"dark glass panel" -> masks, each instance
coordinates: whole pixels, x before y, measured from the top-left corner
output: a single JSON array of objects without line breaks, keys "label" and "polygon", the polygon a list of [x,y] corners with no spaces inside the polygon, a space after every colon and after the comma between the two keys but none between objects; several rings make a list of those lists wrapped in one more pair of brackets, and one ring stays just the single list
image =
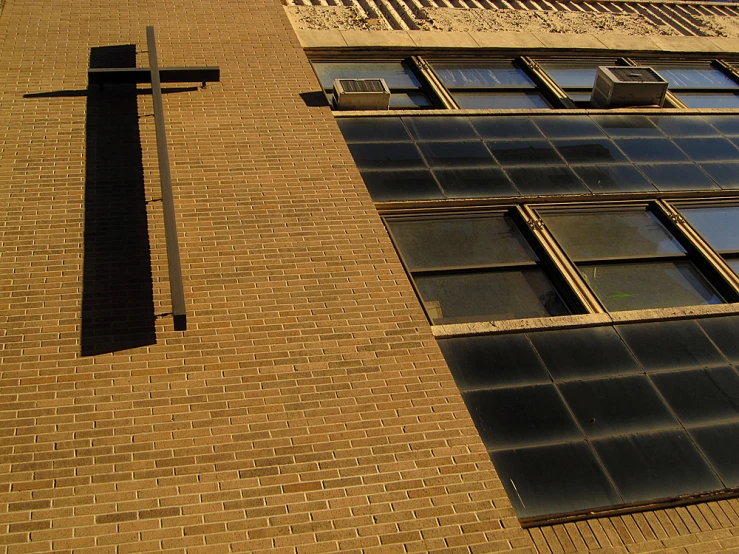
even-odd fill
[{"label": "dark glass panel", "polygon": [[733,271],[739,275],[739,260],[734,259],[734,260],[729,259],[731,260],[727,260],[727,264]]},{"label": "dark glass panel", "polygon": [[474,88],[497,87],[535,87],[534,82],[527,76],[525,72],[509,63],[503,64],[480,63],[468,64],[436,62],[431,66],[444,85],[450,88]]},{"label": "dark glass panel", "polygon": [[570,313],[557,292],[542,271],[535,269],[526,270],[466,273],[440,276],[416,276],[415,282],[425,307],[434,324],[458,323],[485,320],[526,318],[565,315]]},{"label": "dark glass panel", "polygon": [[717,136],[716,130],[701,117],[695,116],[665,115],[667,116],[651,116],[650,118],[660,129],[666,135],[670,137],[683,137],[687,136],[706,137],[713,137]]},{"label": "dark glass panel", "polygon": [[589,192],[572,170],[568,167],[562,166],[545,166],[541,167],[530,166],[526,167],[507,168],[506,173],[523,195],[547,195],[570,194],[589,194]]},{"label": "dark glass panel", "polygon": [[553,385],[537,385],[501,389],[470,391],[462,394],[468,409],[485,445],[488,450],[495,450],[535,445],[550,442],[563,442],[582,439],[582,435]]},{"label": "dark glass panel", "polygon": [[685,369],[722,365],[727,364],[719,352],[694,321],[673,321],[663,322],[621,325],[616,328],[643,366],[649,371]]},{"label": "dark glass panel", "polygon": [[696,190],[717,189],[718,187],[699,167],[691,163],[677,163],[675,164],[640,164],[637,166],[659,190]]},{"label": "dark glass panel", "polygon": [[720,252],[725,251],[739,250],[739,206],[717,206],[702,208],[684,208],[680,209],[683,216],[700,234],[710,245],[714,249]]},{"label": "dark glass panel", "polygon": [[681,254],[686,252],[674,236],[662,225],[654,214],[644,209],[626,209],[609,210],[585,212],[581,211],[568,211],[546,212],[541,214],[547,226],[568,255],[575,260],[616,257],[632,257],[662,254]]},{"label": "dark glass panel", "polygon": [[413,143],[379,143],[352,143],[348,146],[358,167],[362,169],[406,169],[425,168],[426,165],[419,151]]},{"label": "dark glass panel", "polygon": [[684,153],[678,149],[676,145],[671,141],[667,139],[649,138],[625,138],[621,139],[614,139],[618,147],[634,162],[684,162],[688,160]]},{"label": "dark glass panel", "polygon": [[422,91],[417,92],[403,93],[392,92],[389,103],[390,109],[408,109],[427,108],[432,107],[432,103],[428,96]]},{"label": "dark glass panel", "polygon": [[413,137],[418,140],[428,141],[479,140],[479,138],[467,119],[462,117],[404,117],[403,121]]},{"label": "dark glass panel", "polygon": [[739,116],[726,114],[728,115],[703,116],[703,118],[722,133],[728,136],[739,136]]},{"label": "dark glass panel", "polygon": [[735,419],[739,419],[739,374],[731,367],[725,367],[653,374],[651,378],[676,414],[685,425],[696,425]]},{"label": "dark glass panel", "polygon": [[347,143],[356,142],[388,142],[393,141],[410,142],[411,138],[399,118],[371,117],[366,118],[338,118],[337,122]]},{"label": "dark glass panel", "polygon": [[567,89],[565,92],[570,99],[575,102],[580,103],[589,103],[591,99],[592,95],[592,89],[582,91],[573,89]]},{"label": "dark glass panel", "polygon": [[420,83],[405,62],[387,62],[373,63],[351,62],[312,62],[321,85],[325,89],[333,89],[333,79],[384,78],[389,88],[421,88]]},{"label": "dark glass panel", "polygon": [[739,163],[734,163],[724,162],[722,163],[706,163],[700,164],[700,167],[716,182],[723,188],[731,189],[735,188],[739,188]]},{"label": "dark glass panel", "polygon": [[598,508],[622,503],[621,499],[610,483],[605,473],[588,445],[584,442],[572,443],[523,449],[502,451],[491,453],[491,458],[519,518],[530,517]]},{"label": "dark glass panel", "polygon": [[680,427],[646,376],[631,376],[615,378],[568,382],[559,385],[559,389],[586,435],[590,438],[600,438],[608,436]]},{"label": "dark glass panel", "polygon": [[631,165],[598,165],[594,166],[572,166],[577,174],[585,183],[589,189],[595,193],[600,193],[633,192],[642,191],[655,192],[656,190],[638,170]]},{"label": "dark glass panel", "polygon": [[387,219],[386,222],[409,270],[431,268],[527,262],[538,259],[510,217],[501,215],[489,216],[449,217],[402,220]]},{"label": "dark glass panel", "polygon": [[503,171],[499,168],[458,168],[454,169],[435,169],[433,172],[447,197],[452,198],[493,197],[504,196],[517,196],[521,194],[512,184]]},{"label": "dark glass panel", "polygon": [[670,498],[686,494],[706,492],[723,488],[722,484],[711,470],[686,433],[679,431],[661,431],[599,440],[593,442],[594,447],[625,501],[632,502]]},{"label": "dark glass panel", "polygon": [[595,266],[579,266],[580,272],[608,311],[616,311],[661,308],[722,303],[722,299],[708,282],[688,260],[679,262],[655,262],[599,265]]},{"label": "dark glass panel", "polygon": [[557,138],[562,139],[604,138],[604,133],[591,119],[586,116],[541,116],[532,118],[534,122],[544,135],[551,139]]},{"label": "dark glass panel", "polygon": [[690,158],[697,162],[726,160],[727,161],[739,161],[739,150],[730,141],[723,138],[677,138],[673,140]]},{"label": "dark glass panel", "polygon": [[730,424],[690,429],[690,433],[723,482],[728,487],[739,487],[739,447],[739,422]]},{"label": "dark glass panel", "polygon": [[530,333],[529,337],[555,380],[639,373],[643,371],[612,327],[594,327],[596,328],[570,329]]},{"label": "dark glass panel", "polygon": [[419,142],[418,145],[426,159],[430,167],[434,168],[445,167],[456,167],[485,166],[490,167],[496,165],[490,153],[481,141],[475,142]]},{"label": "dark glass panel", "polygon": [[361,174],[373,201],[392,201],[442,199],[443,195],[429,170],[372,171],[365,171]]},{"label": "dark glass panel", "polygon": [[469,120],[482,138],[489,139],[543,139],[542,135],[538,129],[528,117],[520,117],[516,116],[508,117],[481,117],[470,117]]},{"label": "dark glass panel", "polygon": [[501,165],[515,166],[520,165],[563,165],[564,161],[559,156],[549,142],[545,140],[517,140],[515,141],[487,141],[486,144]]},{"label": "dark glass panel", "polygon": [[597,65],[580,67],[569,66],[562,64],[542,64],[547,74],[562,88],[575,87],[585,87],[592,88],[595,82],[597,69]]},{"label": "dark glass panel", "polygon": [[546,384],[552,382],[546,370],[531,344],[523,334],[455,338],[439,340],[439,344],[457,385],[463,391],[473,389],[518,385]]},{"label": "dark glass panel", "polygon": [[679,92],[675,94],[688,108],[730,108],[734,109],[739,108],[739,97],[736,93],[724,92],[705,93],[701,92]]},{"label": "dark glass panel", "polygon": [[556,140],[552,141],[558,151],[567,162],[573,164],[603,164],[624,162],[627,161],[623,153],[616,147],[614,143],[607,139],[579,139],[577,140]]},{"label": "dark glass panel", "polygon": [[728,360],[735,364],[739,363],[739,316],[731,316],[727,317],[723,317],[697,320],[700,325],[713,342],[721,351]]},{"label": "dark glass panel", "polygon": [[663,137],[663,134],[647,116],[637,115],[594,115],[590,118],[597,123],[610,137],[641,137],[645,138],[654,137]]},{"label": "dark glass panel", "polygon": [[544,98],[537,92],[500,91],[496,92],[454,92],[453,96],[461,109],[538,109],[550,107]]}]

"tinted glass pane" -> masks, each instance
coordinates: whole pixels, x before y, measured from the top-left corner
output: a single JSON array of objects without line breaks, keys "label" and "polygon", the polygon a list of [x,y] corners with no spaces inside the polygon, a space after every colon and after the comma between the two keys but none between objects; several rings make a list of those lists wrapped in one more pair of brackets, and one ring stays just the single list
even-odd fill
[{"label": "tinted glass pane", "polygon": [[731,161],[739,161],[739,150],[728,140],[721,138],[677,138],[673,141],[692,159],[699,162],[724,160]]},{"label": "tinted glass pane", "polygon": [[669,140],[665,139],[654,139],[637,138],[633,139],[614,139],[617,145],[633,162],[675,162],[688,161],[688,158],[678,149],[676,145]]},{"label": "tinted glass pane", "polygon": [[732,270],[739,275],[739,260],[733,259],[735,260],[727,260],[727,263]]},{"label": "tinted glass pane", "polygon": [[550,106],[538,92],[532,92],[498,91],[500,92],[455,92],[453,95],[460,108],[465,109],[532,109],[549,108]]},{"label": "tinted glass pane", "polygon": [[571,329],[531,333],[529,337],[555,380],[562,380],[586,377],[593,377],[623,374],[639,373],[643,371],[634,359],[620,337],[612,327],[596,327],[598,328]]},{"label": "tinted glass pane", "polygon": [[466,118],[458,117],[404,117],[403,121],[413,137],[418,140],[431,141],[470,140],[480,140]]},{"label": "tinted glass pane", "polygon": [[666,68],[655,68],[662,77],[669,82],[669,89],[680,88],[739,88],[739,85],[736,83],[719,69],[710,67],[702,68]]},{"label": "tinted glass pane", "polygon": [[580,266],[581,274],[609,311],[615,311],[711,304],[722,303],[721,297],[690,262],[654,262],[617,265]]},{"label": "tinted glass pane", "polygon": [[711,116],[704,116],[703,118],[722,133],[728,136],[739,136],[739,117],[734,115],[730,115]]},{"label": "tinted glass pane", "polygon": [[678,423],[671,414],[645,375],[618,378],[578,381],[560,384],[559,388],[581,427],[589,438],[598,438],[620,434],[632,433],[679,427]]},{"label": "tinted glass pane", "polygon": [[716,136],[716,132],[703,118],[696,116],[683,116],[675,115],[673,116],[651,116],[650,118],[667,136],[674,137],[697,136]]},{"label": "tinted glass pane", "polygon": [[597,65],[586,67],[571,67],[543,64],[546,72],[559,86],[564,88],[571,87],[588,87],[592,88],[594,84],[597,70]]},{"label": "tinted glass pane", "polygon": [[403,171],[362,171],[362,177],[373,201],[394,201],[436,199],[442,199],[443,195],[429,170],[405,170]]},{"label": "tinted glass pane", "polygon": [[[591,89],[585,90],[567,89],[565,91],[568,97],[573,101],[577,103],[589,103],[591,99],[592,95]],[[579,106],[582,107],[589,107],[587,106]]]},{"label": "tinted glass pane", "polygon": [[389,88],[417,88],[421,85],[407,65],[403,62],[362,63],[350,62],[326,63],[314,62],[313,65],[323,89],[333,89],[333,79],[344,78],[352,79],[357,78],[384,78]]},{"label": "tinted glass pane", "polygon": [[680,92],[675,95],[689,108],[730,108],[734,109],[739,108],[739,95],[732,93],[712,93],[690,92]]},{"label": "tinted glass pane", "polygon": [[447,167],[494,166],[495,162],[484,144],[480,141],[476,142],[419,142],[418,145],[429,164],[431,168]]},{"label": "tinted glass pane", "polygon": [[533,118],[533,121],[545,135],[550,138],[567,138],[571,139],[592,138],[604,138],[604,133],[591,119],[586,116],[540,116]]},{"label": "tinted glass pane", "polygon": [[419,151],[413,143],[381,143],[353,143],[348,145],[357,166],[361,169],[400,169],[425,168],[426,165]]},{"label": "tinted glass pane", "polygon": [[694,321],[674,321],[626,325],[618,326],[617,329],[642,365],[648,370],[658,371],[721,365],[726,365],[725,360]]},{"label": "tinted glass pane", "polygon": [[528,262],[537,258],[509,216],[492,216],[488,217],[462,217],[412,220],[385,220],[409,270],[455,266],[469,266],[502,263]]},{"label": "tinted glass pane", "polygon": [[570,168],[562,166],[548,166],[540,167],[529,166],[529,167],[509,168],[505,169],[509,177],[523,195],[546,195],[569,194],[588,194],[589,192]]},{"label": "tinted glass pane", "polygon": [[739,441],[739,424],[733,423],[731,424],[691,429],[690,433],[721,479],[727,487],[739,487],[739,449],[737,445]]},{"label": "tinted glass pane", "polygon": [[697,166],[694,164],[677,163],[679,164],[640,164],[637,166],[659,190],[698,190],[715,189],[719,187]]},{"label": "tinted glass pane", "polygon": [[421,92],[401,93],[392,92],[390,99],[389,106],[392,109],[406,109],[427,108],[432,106],[432,102],[425,93]]},{"label": "tinted glass pane", "polygon": [[566,444],[495,452],[490,455],[518,517],[523,518],[555,513],[561,513],[618,504],[622,502],[617,492],[613,489],[599,463],[585,441]]},{"label": "tinted glass pane", "polygon": [[543,137],[538,129],[528,117],[470,117],[469,120],[477,131],[480,136],[487,139],[542,139]]},{"label": "tinted glass pane", "polygon": [[658,220],[654,214],[643,209],[616,209],[585,213],[579,211],[545,212],[541,214],[546,224],[564,250],[575,260],[614,257],[630,257],[659,254],[680,254],[686,251],[673,236]]},{"label": "tinted glass pane", "polygon": [[739,188],[739,163],[722,162],[724,163],[703,163],[700,166],[709,176],[723,188]]},{"label": "tinted glass pane", "polygon": [[441,324],[500,319],[508,319],[564,315],[570,313],[542,271],[532,269],[528,270],[497,272],[480,272],[441,276],[416,276],[415,281],[429,316],[435,324]]},{"label": "tinted glass pane", "polygon": [[544,140],[519,140],[515,141],[492,141],[486,142],[488,147],[501,165],[553,165],[551,164],[563,165],[564,161],[559,156],[549,142]]},{"label": "tinted glass pane", "polygon": [[663,133],[646,116],[634,115],[594,115],[590,117],[611,137],[642,137],[646,138],[651,137],[662,137]]},{"label": "tinted glass pane", "polygon": [[378,142],[401,141],[410,142],[410,136],[401,122],[400,118],[371,117],[373,118],[349,118],[337,119],[337,122],[347,142]]},{"label": "tinted glass pane", "polygon": [[577,174],[585,183],[589,189],[595,193],[646,191],[657,191],[638,170],[630,165],[598,165],[594,166],[572,166]]},{"label": "tinted glass pane", "polygon": [[447,339],[438,341],[441,349],[458,386],[462,390],[515,385],[529,385],[550,383],[550,377],[529,341],[522,335],[498,335]]},{"label": "tinted glass pane", "polygon": [[452,198],[491,197],[504,196],[516,196],[520,195],[519,191],[515,188],[502,170],[498,168],[459,168],[455,169],[434,169],[434,174],[439,182],[446,196]]},{"label": "tinted glass pane", "polygon": [[739,363],[739,317],[734,316],[724,317],[698,320],[698,322],[713,342],[721,351],[727,359],[733,363]]},{"label": "tinted glass pane", "polygon": [[549,442],[562,442],[582,439],[581,434],[553,385],[537,385],[502,389],[484,390],[463,393],[463,398],[487,449],[494,450],[534,445]]},{"label": "tinted glass pane", "polygon": [[568,163],[579,164],[592,164],[615,163],[627,161],[623,153],[618,150],[613,142],[607,139],[579,139],[577,140],[556,140],[552,141],[558,151]]},{"label": "tinted glass pane", "polygon": [[685,425],[707,424],[724,420],[739,419],[739,374],[731,367],[709,369],[653,374],[651,378],[676,414]]},{"label": "tinted glass pane", "polygon": [[474,88],[507,86],[512,87],[535,87],[534,82],[526,75],[524,71],[509,64],[502,65],[484,64],[469,65],[460,67],[460,64],[434,63],[433,69],[446,87],[453,88]]},{"label": "tinted glass pane", "polygon": [[661,431],[593,441],[593,445],[625,501],[630,502],[668,498],[690,493],[704,492],[723,488],[721,483],[708,466],[686,433],[677,431]]},{"label": "tinted glass pane", "polygon": [[708,208],[682,208],[680,211],[687,220],[716,251],[739,250],[739,207],[731,206],[716,206]]}]

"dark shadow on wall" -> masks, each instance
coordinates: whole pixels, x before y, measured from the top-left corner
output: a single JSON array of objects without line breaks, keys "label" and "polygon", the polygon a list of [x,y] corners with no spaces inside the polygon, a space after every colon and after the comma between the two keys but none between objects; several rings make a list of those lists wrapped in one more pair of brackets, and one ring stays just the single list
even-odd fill
[{"label": "dark shadow on wall", "polygon": [[[152,276],[136,90],[136,85],[106,85],[103,90],[92,84],[87,90],[86,157],[83,288],[81,332],[81,355],[88,356],[113,352],[154,344],[156,340]],[[136,45],[91,48],[90,68],[115,67],[136,67]]]}]

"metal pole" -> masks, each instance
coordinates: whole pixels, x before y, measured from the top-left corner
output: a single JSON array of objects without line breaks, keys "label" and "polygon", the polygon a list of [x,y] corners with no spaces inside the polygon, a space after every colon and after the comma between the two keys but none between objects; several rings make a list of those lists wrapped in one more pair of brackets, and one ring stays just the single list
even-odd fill
[{"label": "metal pole", "polygon": [[185,302],[174,206],[169,159],[166,136],[161,87],[153,26],[147,26],[146,30],[152,91],[159,167],[165,227],[165,231],[173,318],[175,330],[186,330],[186,321]]}]

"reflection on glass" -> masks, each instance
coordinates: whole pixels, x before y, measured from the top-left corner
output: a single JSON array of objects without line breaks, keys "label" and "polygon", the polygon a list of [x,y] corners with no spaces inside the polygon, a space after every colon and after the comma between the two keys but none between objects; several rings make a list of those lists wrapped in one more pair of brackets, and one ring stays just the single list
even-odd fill
[{"label": "reflection on glass", "polygon": [[357,165],[360,169],[401,169],[422,168],[426,167],[419,151],[413,143],[352,143],[348,146]]},{"label": "reflection on glass", "polygon": [[380,142],[401,141],[410,142],[411,138],[399,118],[371,117],[364,118],[344,118],[336,120],[347,143],[358,142]]},{"label": "reflection on glass", "polygon": [[371,196],[374,201],[397,201],[410,200],[441,199],[443,196],[430,171],[425,170],[369,171],[363,170],[361,173],[366,186]]},{"label": "reflection on glass", "polygon": [[690,92],[680,92],[675,95],[689,108],[730,108],[734,109],[739,108],[739,95],[732,93],[712,93]]},{"label": "reflection on glass", "polygon": [[618,147],[634,162],[687,162],[688,160],[684,153],[681,152],[673,142],[667,139],[627,138],[629,139],[616,139],[615,141]]},{"label": "reflection on glass", "polygon": [[699,190],[714,189],[718,188],[715,182],[696,165],[691,163],[667,163],[665,164],[638,164],[637,166],[647,177],[658,190]]},{"label": "reflection on glass", "polygon": [[389,107],[392,109],[411,109],[432,107],[432,103],[425,93],[418,91],[420,92],[402,93],[393,92],[390,98]]},{"label": "reflection on glass", "polygon": [[719,131],[727,136],[739,136],[739,116],[726,114],[728,115],[712,116],[704,116],[704,119]]},{"label": "reflection on glass", "polygon": [[605,138],[602,130],[587,116],[539,116],[533,119],[535,123],[548,138],[553,139],[559,138],[564,139]]},{"label": "reflection on glass", "polygon": [[481,141],[475,142],[419,142],[418,144],[430,167],[434,168],[441,167],[452,167],[493,166],[495,163],[490,153]]},{"label": "reflection on glass", "polygon": [[621,151],[608,139],[592,139],[564,140],[555,140],[553,143],[558,151],[567,162],[573,164],[596,164],[626,162],[627,160]]},{"label": "reflection on glass", "polygon": [[673,141],[692,159],[699,162],[724,160],[727,161],[739,161],[739,150],[730,141],[723,138],[677,138]]},{"label": "reflection on glass", "polygon": [[597,69],[597,65],[581,67],[575,67],[564,65],[546,64],[542,64],[547,74],[562,88],[574,87],[578,87],[582,88],[587,87],[592,88],[595,81]]},{"label": "reflection on glass", "polygon": [[669,89],[682,88],[739,88],[739,85],[727,75],[717,68],[705,67],[707,68],[655,68],[658,72],[669,84]]},{"label": "reflection on glass", "polygon": [[697,116],[650,116],[650,118],[667,136],[672,137],[700,136],[713,137],[717,136],[715,129],[702,118]]},{"label": "reflection on glass", "polygon": [[739,250],[739,206],[715,206],[706,208],[682,208],[680,211],[686,219],[710,245],[714,249],[720,252]]},{"label": "reflection on glass", "polygon": [[322,87],[328,90],[333,88],[333,80],[341,79],[384,78],[389,88],[420,88],[421,84],[417,79],[410,68],[403,62],[360,63],[354,62],[314,62],[313,65]]},{"label": "reflection on glass", "polygon": [[619,191],[628,192],[644,191],[655,192],[656,190],[638,170],[631,165],[618,165],[611,164],[607,165],[574,166],[573,168],[577,174],[585,183],[590,190],[596,193],[619,192]]},{"label": "reflection on glass", "polygon": [[433,173],[448,198],[475,198],[486,197],[519,196],[520,192],[516,189],[501,169],[492,168],[466,168],[434,169]]},{"label": "reflection on glass", "polygon": [[514,140],[509,141],[490,141],[486,142],[488,147],[501,165],[549,165],[553,164],[564,165],[564,161],[559,156],[549,142],[545,140]]},{"label": "reflection on glass", "polygon": [[565,166],[526,166],[528,167],[507,168],[506,173],[523,195],[551,195],[574,194],[589,194],[588,190],[570,168]]},{"label": "reflection on glass", "polygon": [[497,91],[495,92],[454,92],[453,96],[455,100],[462,109],[534,109],[549,108],[549,105],[538,92]]},{"label": "reflection on glass", "polygon": [[724,162],[722,163],[703,163],[699,166],[722,188],[739,188],[739,163]]},{"label": "reflection on glass", "polygon": [[662,133],[650,120],[647,116],[635,115],[593,115],[592,120],[596,122],[610,137],[642,137],[646,138],[651,137],[663,137]]},{"label": "reflection on glass", "polygon": [[430,141],[476,140],[480,140],[467,119],[462,117],[405,117],[401,118],[415,140]]},{"label": "reflection on glass", "polygon": [[460,64],[434,63],[433,69],[446,87],[453,88],[475,88],[498,87],[535,87],[534,82],[528,77],[524,71],[509,64],[504,65],[487,64],[483,63],[460,66]]},{"label": "reflection on glass", "polygon": [[739,442],[739,423],[731,423],[728,424],[689,429],[690,434],[697,443],[723,482],[728,487],[739,487],[739,450],[736,446]]},{"label": "reflection on glass", "polygon": [[487,139],[544,139],[543,135],[528,117],[521,117],[517,116],[507,117],[489,117],[480,116],[476,117],[470,117],[469,120],[482,138]]}]

